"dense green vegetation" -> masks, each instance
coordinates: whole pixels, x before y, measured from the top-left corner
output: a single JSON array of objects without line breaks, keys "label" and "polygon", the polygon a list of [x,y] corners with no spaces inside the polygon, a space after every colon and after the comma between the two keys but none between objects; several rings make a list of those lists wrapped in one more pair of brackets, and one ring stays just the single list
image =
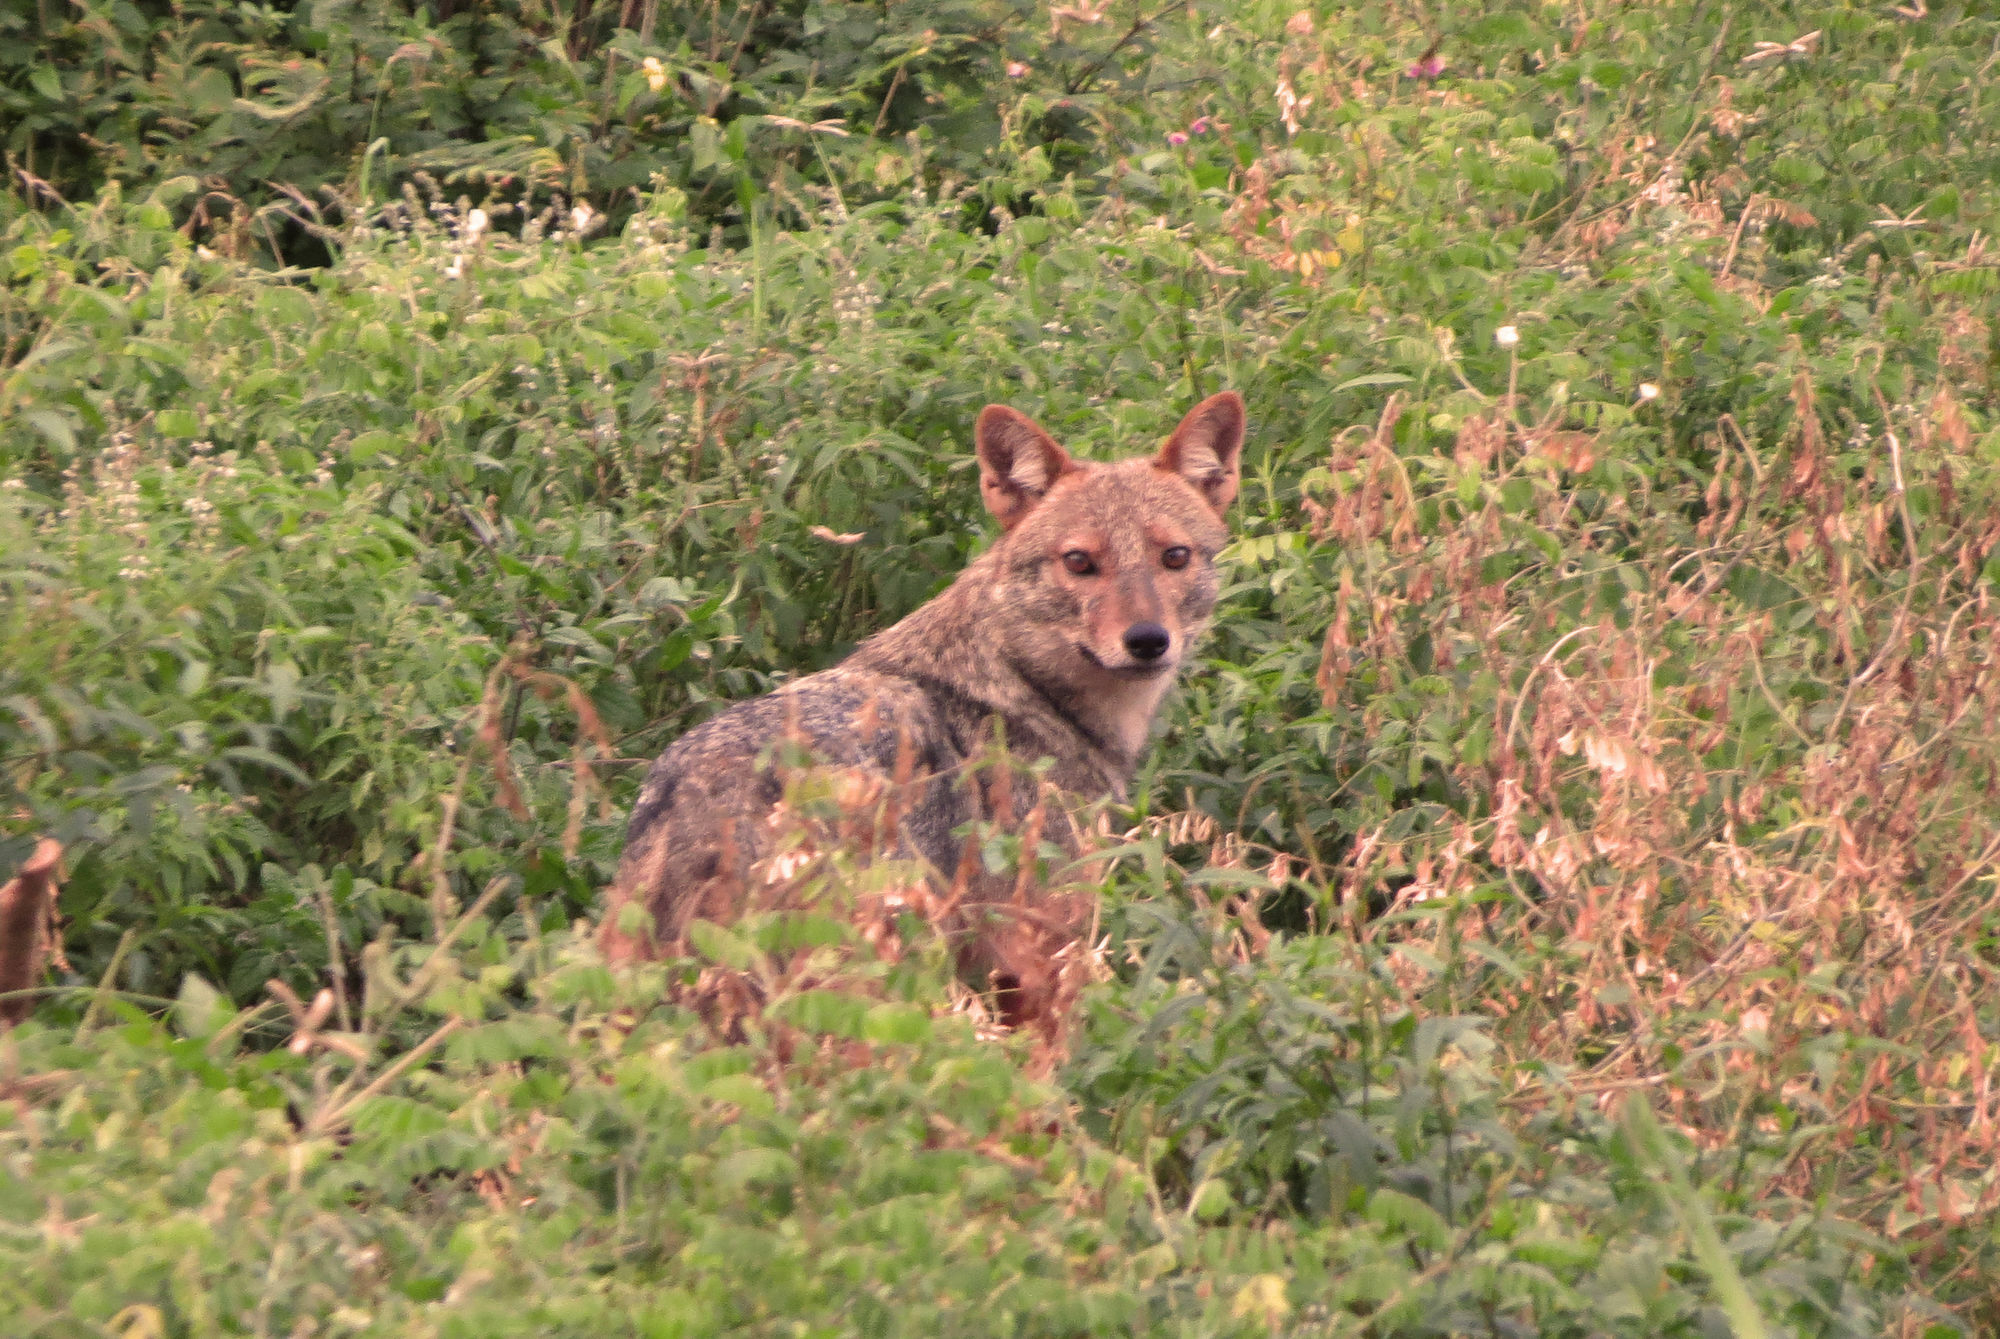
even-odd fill
[{"label": "dense green vegetation", "polygon": [[[60,948],[34,1016],[0,1041],[0,1328],[10,1335],[439,1334],[1955,1335],[1999,1325],[2000,806],[1996,277],[2000,120],[1988,88],[2000,24],[1969,7],[1502,3],[1468,17],[1398,6],[902,4],[0,4],[0,233],[0,875],[46,834],[67,847]],[[587,934],[641,763],[718,706],[820,665],[934,593],[984,540],[968,436],[979,405],[1013,403],[1087,455],[1153,443],[1200,394],[1239,388],[1254,414],[1224,612],[1137,788],[1130,845],[1105,879],[1104,964],[1062,1043],[977,1037],[922,926],[890,944],[825,907],[706,934],[702,960],[614,975]],[[708,964],[758,976],[771,1003],[734,1038],[665,996]]]}]

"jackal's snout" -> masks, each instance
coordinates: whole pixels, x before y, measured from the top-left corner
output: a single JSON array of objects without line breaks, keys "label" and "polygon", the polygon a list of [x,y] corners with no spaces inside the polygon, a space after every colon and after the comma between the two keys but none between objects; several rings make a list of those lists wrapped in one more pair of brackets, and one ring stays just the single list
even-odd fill
[{"label": "jackal's snout", "polygon": [[1077,617],[1071,629],[1088,663],[1123,677],[1149,678],[1174,671],[1179,663],[1187,641],[1188,621],[1177,597],[1180,572],[1153,572],[1156,561],[1151,542],[1126,536],[1125,544],[1106,543],[1089,576],[1075,576],[1065,570],[1054,575],[1076,602]]},{"label": "jackal's snout", "polygon": [[1171,636],[1167,629],[1155,621],[1142,621],[1133,624],[1126,629],[1122,639],[1126,650],[1137,662],[1147,663],[1158,661],[1170,648]]}]

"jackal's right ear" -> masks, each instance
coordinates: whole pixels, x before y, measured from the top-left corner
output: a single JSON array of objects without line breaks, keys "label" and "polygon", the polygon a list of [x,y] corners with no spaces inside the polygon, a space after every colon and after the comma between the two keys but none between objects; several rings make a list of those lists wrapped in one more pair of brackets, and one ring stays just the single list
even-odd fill
[{"label": "jackal's right ear", "polygon": [[1011,530],[1026,516],[1060,476],[1076,468],[1067,453],[1035,422],[1008,406],[987,405],[977,419],[975,434],[982,499],[1004,530]]},{"label": "jackal's right ear", "polygon": [[1238,492],[1240,455],[1245,432],[1245,406],[1240,394],[1227,390],[1207,398],[1188,412],[1160,452],[1156,467],[1180,475],[1197,488],[1214,511],[1224,515]]}]

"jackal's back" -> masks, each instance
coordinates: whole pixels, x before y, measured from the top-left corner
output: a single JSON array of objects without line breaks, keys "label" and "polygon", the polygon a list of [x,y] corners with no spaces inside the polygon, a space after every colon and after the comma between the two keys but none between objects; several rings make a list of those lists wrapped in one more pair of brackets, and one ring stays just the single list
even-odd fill
[{"label": "jackal's back", "polygon": [[676,942],[693,919],[732,920],[759,862],[771,852],[773,813],[783,796],[788,761],[803,754],[819,765],[856,769],[887,780],[901,771],[908,777],[899,805],[901,842],[934,864],[949,864],[953,829],[970,816],[949,780],[959,758],[952,735],[932,698],[916,685],[896,677],[845,665],[801,679],[778,692],[737,704],[676,741],[652,764],[633,811],[614,896],[614,909],[628,901],[640,901],[651,914],[655,938]]}]

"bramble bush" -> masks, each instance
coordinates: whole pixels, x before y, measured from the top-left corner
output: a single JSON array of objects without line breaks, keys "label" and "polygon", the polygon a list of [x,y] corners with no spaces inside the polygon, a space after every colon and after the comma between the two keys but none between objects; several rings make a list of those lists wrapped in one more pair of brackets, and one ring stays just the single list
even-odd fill
[{"label": "bramble bush", "polygon": [[[1503,5],[1439,30],[1393,9],[1017,10],[987,47],[901,6],[829,36],[821,9],[762,8],[731,113],[614,131],[516,107],[574,179],[511,195],[450,174],[508,150],[497,119],[426,142],[421,104],[481,79],[469,9],[93,10],[0,69],[10,99],[42,77],[136,78],[113,52],[83,71],[63,53],[96,21],[219,69],[302,48],[331,91],[290,120],[235,107],[169,146],[136,97],[65,92],[6,211],[0,310],[0,873],[46,833],[68,847],[60,956],[37,1015],[0,1044],[8,1333],[704,1332],[1946,1335],[1990,1330],[1996,1271],[1995,693],[1995,117],[1982,88],[1996,25],[1966,8],[1824,12],[1814,34],[1785,7]],[[1055,1051],[976,1036],[918,926],[900,959],[832,915],[772,912],[629,979],[606,971],[579,930],[611,872],[637,771],[666,741],[727,703],[819,666],[936,592],[982,542],[968,425],[989,400],[1020,406],[1086,455],[1158,439],[1195,397],[1239,388],[1254,418],[1223,612],[1135,789],[1128,842],[1105,877],[1104,972]],[[477,19],[538,35],[511,56],[639,81],[702,16],[658,9],[653,43],[523,5]],[[273,174],[311,190],[278,202],[327,263],[290,269],[211,205]],[[737,1036],[661,996],[713,966],[764,972],[772,1004]],[[940,109],[895,121],[882,35],[922,20],[941,36],[900,78]],[[388,70],[406,24],[442,35]],[[395,124],[353,121],[357,87]]]}]

